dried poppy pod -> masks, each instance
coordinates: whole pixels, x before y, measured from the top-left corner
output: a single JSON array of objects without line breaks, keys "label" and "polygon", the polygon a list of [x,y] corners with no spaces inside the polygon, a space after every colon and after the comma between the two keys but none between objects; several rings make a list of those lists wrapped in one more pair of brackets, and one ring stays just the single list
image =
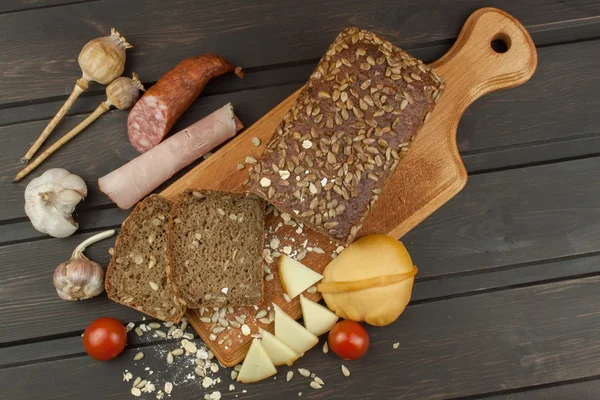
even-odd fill
[{"label": "dried poppy pod", "polygon": [[39,165],[48,157],[88,126],[99,117],[110,109],[113,105],[120,110],[124,110],[133,106],[139,98],[139,90],[145,90],[137,74],[133,73],[133,78],[121,77],[116,79],[106,87],[106,91],[107,99],[98,106],[95,111],[68,133],[62,137],[55,143],[46,150],[33,162],[25,167],[22,171],[18,173],[14,180],[16,182],[20,180],[28,174]]},{"label": "dried poppy pod", "polygon": [[81,93],[87,89],[90,81],[94,81],[103,84],[108,84],[123,73],[126,57],[126,49],[133,47],[112,27],[110,36],[93,39],[84,46],[78,57],[78,62],[82,71],[82,77],[78,79],[74,88],[69,97],[58,112],[49,123],[32,146],[21,160],[22,162],[27,163],[41,146],[72,106]]}]

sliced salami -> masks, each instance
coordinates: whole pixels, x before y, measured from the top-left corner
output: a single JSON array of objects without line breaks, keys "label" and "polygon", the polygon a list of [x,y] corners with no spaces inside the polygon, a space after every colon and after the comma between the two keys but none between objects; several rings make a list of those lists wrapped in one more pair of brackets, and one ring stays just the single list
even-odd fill
[{"label": "sliced salami", "polygon": [[128,134],[130,143],[138,152],[143,153],[149,150],[161,142],[176,122],[200,94],[210,79],[228,72],[234,71],[241,79],[244,75],[239,67],[233,67],[230,63],[220,56],[215,54],[205,54],[200,56],[183,60],[172,69],[160,78],[158,82],[148,90],[136,104],[128,115]]}]

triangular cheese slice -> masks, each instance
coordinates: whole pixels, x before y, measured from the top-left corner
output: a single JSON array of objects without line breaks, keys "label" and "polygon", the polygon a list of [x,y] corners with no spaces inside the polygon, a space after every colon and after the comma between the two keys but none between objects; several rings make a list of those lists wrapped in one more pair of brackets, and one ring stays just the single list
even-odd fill
[{"label": "triangular cheese slice", "polygon": [[339,319],[333,312],[326,307],[310,300],[301,295],[300,300],[305,328],[315,335],[318,336],[328,332]]},{"label": "triangular cheese slice", "polygon": [[269,356],[274,365],[278,366],[286,364],[290,367],[300,356],[284,343],[278,339],[271,333],[262,329],[258,329],[262,337],[262,343],[263,347]]},{"label": "triangular cheese slice", "polygon": [[260,381],[269,377],[277,373],[276,369],[264,348],[262,345],[260,340],[255,338],[252,343],[242,365],[242,367],[237,376],[237,380],[244,383],[251,383]]},{"label": "triangular cheese slice", "polygon": [[295,260],[282,254],[280,259],[279,268],[279,274],[283,288],[289,297],[293,298],[300,294],[305,290],[321,280],[323,276]]},{"label": "triangular cheese slice", "polygon": [[313,334],[307,330],[300,324],[284,312],[280,307],[273,303],[275,310],[275,337],[284,343],[296,353],[301,356],[318,343],[318,338]]}]

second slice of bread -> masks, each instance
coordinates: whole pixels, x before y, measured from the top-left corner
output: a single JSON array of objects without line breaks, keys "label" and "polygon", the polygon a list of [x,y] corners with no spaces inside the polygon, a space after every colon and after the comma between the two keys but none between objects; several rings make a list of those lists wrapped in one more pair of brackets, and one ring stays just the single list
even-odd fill
[{"label": "second slice of bread", "polygon": [[168,262],[167,270],[179,301],[191,308],[219,306],[245,306],[261,303],[263,290],[262,269],[263,234],[265,202],[254,195],[238,193],[229,193],[217,191],[187,190],[178,197],[171,212],[169,220],[169,235],[167,256]]}]

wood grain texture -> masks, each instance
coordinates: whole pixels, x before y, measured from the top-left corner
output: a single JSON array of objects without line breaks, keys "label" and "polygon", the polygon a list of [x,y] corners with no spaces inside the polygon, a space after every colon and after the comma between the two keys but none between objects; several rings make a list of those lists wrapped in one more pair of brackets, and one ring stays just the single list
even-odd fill
[{"label": "wood grain texture", "polygon": [[87,0],[3,0],[0,4],[0,13],[9,13],[17,11],[31,10],[40,8],[62,6],[77,3],[81,3]]},{"label": "wood grain texture", "polygon": [[[447,54],[433,64],[446,83],[446,89],[430,118],[421,129],[411,149],[388,180],[380,197],[369,214],[358,236],[374,233],[384,233],[398,239],[464,188],[467,176],[456,146],[456,130],[460,117],[468,106],[478,98],[490,92],[523,84],[532,76],[537,65],[537,53],[532,40],[519,22],[504,11],[492,8],[483,8],[471,14],[456,42]],[[236,191],[245,190],[243,183],[247,176],[247,169],[238,170],[236,166],[250,156],[258,159],[284,115],[289,109],[298,95],[297,91],[244,132],[234,138],[212,157],[192,170],[161,193],[171,199],[188,188],[232,190]],[[211,325],[200,323],[198,315],[191,311],[187,316],[223,365],[232,366],[242,361],[251,341],[250,337],[242,338],[233,345],[209,339]],[[307,228],[302,233],[294,234],[294,242],[327,242],[326,236]],[[326,249],[325,253],[306,264],[321,272],[331,259],[331,249]],[[496,53],[489,44],[498,37],[508,43],[510,49],[504,54]],[[295,319],[301,316],[301,309],[297,306],[285,311]],[[281,295],[271,297],[265,294],[265,305],[281,299]],[[258,136],[262,144],[252,149],[251,140]]]},{"label": "wood grain texture", "polygon": [[[598,207],[600,187],[596,172],[600,169],[600,157],[472,176],[466,188],[443,207],[409,233],[402,239],[419,269],[413,299],[419,301],[479,291],[525,284],[547,279],[561,279],[600,271],[596,255],[600,253],[600,211]],[[66,239],[50,239],[0,246],[0,280],[3,284],[0,293],[0,322],[0,342],[34,338],[84,329],[91,315],[120,315],[127,319],[140,319],[140,314],[115,304],[104,298],[77,304],[58,300],[51,282],[52,272],[59,263],[67,259],[75,246],[90,234],[78,234]],[[89,257],[106,267],[109,260],[107,249],[113,245],[114,237],[89,248]],[[107,218],[113,225],[128,213],[108,215],[94,211],[82,219]],[[306,258],[312,267],[316,258]],[[33,320],[37,329],[28,329]]]},{"label": "wood grain texture", "polygon": [[[230,383],[229,370],[223,369],[218,373],[223,382],[208,391],[202,389],[198,380],[176,385],[173,395],[177,398],[199,397],[214,390],[220,390],[224,398],[265,399],[296,398],[299,391],[306,397],[316,399],[343,399],[351,397],[436,400],[478,395],[600,375],[600,317],[596,305],[600,300],[600,277],[580,279],[418,305],[408,309],[395,324],[381,328],[368,328],[371,338],[371,349],[363,359],[344,363],[351,371],[351,378],[344,378],[340,371],[341,360],[331,353],[311,351],[298,361],[294,368],[308,368],[326,382],[324,388],[316,392],[308,387],[309,381],[297,375],[289,382],[285,382],[285,374],[290,368],[280,368],[276,380],[271,379],[252,385],[235,384],[235,391],[229,392],[227,388]],[[171,345],[162,345],[153,351],[148,347],[145,359],[135,365],[131,360],[137,349],[129,349],[120,357],[108,363],[97,362],[85,356],[0,370],[0,380],[12,385],[0,385],[0,395],[16,400],[29,399],[79,399],[101,394],[103,398],[129,398],[130,383],[121,382],[122,372],[126,369],[139,376],[148,377],[145,366],[155,371],[151,378],[158,383],[168,380],[177,382],[194,367],[187,363],[177,363],[169,367],[163,360]],[[50,388],[43,376],[58,377]],[[399,348],[394,350],[391,345],[400,342]]]},{"label": "wood grain texture", "polygon": [[[108,113],[89,127],[77,138],[67,144],[45,162],[41,169],[19,183],[12,183],[12,178],[22,167],[18,155],[29,147],[29,140],[33,141],[46,124],[46,120],[32,122],[4,127],[0,127],[0,140],[3,144],[0,148],[0,194],[3,205],[0,209],[0,220],[24,217],[23,206],[23,193],[27,183],[47,169],[59,167],[64,168],[82,177],[88,186],[88,198],[76,209],[80,211],[93,206],[111,204],[110,199],[98,190],[97,179],[124,164],[138,155],[128,142],[126,127],[127,113],[115,110]],[[203,97],[194,103],[173,128],[174,133],[193,123],[229,102],[233,104],[236,114],[243,121],[254,121],[285,98],[291,92],[300,86],[299,83],[261,89],[244,91],[234,94],[226,94]],[[78,124],[85,116],[66,117],[61,126],[50,138],[48,145],[64,132]],[[175,177],[181,176],[188,170],[184,170]]]},{"label": "wood grain texture", "polygon": [[[600,120],[600,98],[595,95],[596,86],[600,84],[600,75],[586,72],[600,68],[600,41],[591,41],[574,44],[548,47],[539,50],[540,63],[535,75],[526,85],[509,90],[489,94],[469,107],[459,124],[457,136],[458,145],[462,158],[469,173],[492,168],[503,168],[511,166],[600,153],[600,137],[597,133]],[[82,211],[93,206],[110,204],[110,200],[98,191],[95,179],[135,157],[137,153],[129,146],[125,130],[125,113],[114,111],[99,121],[99,126],[92,125],[80,140],[75,140],[47,161],[48,166],[68,166],[82,176],[89,183],[90,197],[77,208]],[[7,145],[0,148],[0,196],[4,202],[0,212],[0,220],[22,217],[22,194],[25,183],[14,185],[11,181],[20,166],[18,153],[25,151],[60,105],[60,100],[55,107],[42,104],[0,110],[0,120],[13,121],[25,118],[41,119],[37,121],[0,127],[0,140]],[[249,90],[221,95],[201,97],[181,120],[177,127],[184,127],[226,102],[233,101],[247,127],[302,84],[293,84]],[[311,64],[276,73],[277,79],[283,81],[306,79],[313,68]],[[77,113],[92,109],[103,99],[103,95],[89,99],[83,98]],[[78,116],[67,119],[59,129],[57,136],[75,125],[84,117]],[[269,74],[265,73],[261,79],[253,82],[252,86],[262,86],[261,82],[274,83],[278,80],[267,80]],[[417,51],[422,57],[437,54],[439,49],[431,52]],[[98,147],[98,152],[90,152],[91,145]],[[548,97],[548,92],[558,94]],[[236,79],[231,82],[242,82]]]},{"label": "wood grain texture", "polygon": [[[294,0],[283,3],[275,2],[226,0],[216,7],[208,0],[172,0],[166,8],[162,0],[108,0],[11,14],[0,15],[0,48],[4,49],[0,64],[0,85],[3,89],[2,104],[67,94],[80,74],[76,58],[84,43],[98,36],[107,35],[113,25],[136,47],[127,52],[127,74],[135,70],[146,83],[155,81],[181,59],[212,51],[220,53],[234,63],[247,68],[319,58],[338,32],[352,24],[380,33],[398,45],[410,48],[420,44],[454,39],[468,15],[483,5],[479,0],[462,0],[459,5],[452,1],[416,0],[397,2],[386,0],[361,1],[337,0],[324,3],[318,0]],[[493,4],[515,15],[527,27],[549,30],[558,22],[579,21],[600,16],[600,4],[593,0],[538,0],[527,2],[516,0],[499,0]],[[100,86],[94,85],[89,90],[96,90]]]}]

